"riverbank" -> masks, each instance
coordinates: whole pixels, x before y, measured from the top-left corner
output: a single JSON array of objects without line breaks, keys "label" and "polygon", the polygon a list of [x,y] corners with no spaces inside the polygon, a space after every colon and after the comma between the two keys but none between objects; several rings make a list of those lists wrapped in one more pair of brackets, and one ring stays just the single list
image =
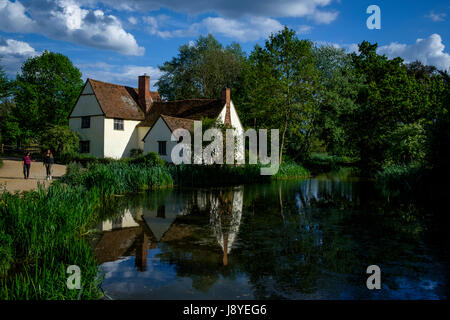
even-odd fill
[{"label": "riverbank", "polygon": [[[3,166],[0,165],[0,192],[7,191],[12,192],[18,192],[34,190],[38,190],[38,185],[41,184],[47,187],[52,183],[46,180],[46,170],[42,162],[34,161],[31,163],[30,177],[27,181],[23,177],[22,161],[18,160],[12,160],[2,159],[3,163]],[[54,181],[63,176],[66,172],[66,166],[64,165],[54,164],[52,170]]]},{"label": "riverbank", "polygon": [[[95,163],[85,168],[79,164],[73,163],[67,166],[66,174],[62,178],[51,185],[43,185],[34,190],[34,186],[30,187],[30,191],[13,194],[6,192],[0,195],[0,299],[96,299],[101,296],[96,280],[97,263],[92,251],[84,237],[97,219],[95,209],[101,198],[116,194],[133,193],[151,189],[169,187],[174,185],[193,186],[219,184],[217,185],[252,183],[292,177],[306,177],[310,174],[303,167],[293,164],[281,166],[278,176],[273,177],[260,175],[260,166],[224,166],[220,167],[208,166],[188,166],[178,167],[167,165],[154,161],[152,166],[148,166],[146,162],[127,163],[119,161],[113,161],[107,164]],[[78,292],[67,288],[65,284],[67,277],[66,268],[71,265],[78,265],[83,271],[83,290]],[[8,165],[17,167],[17,163],[12,162]]]}]

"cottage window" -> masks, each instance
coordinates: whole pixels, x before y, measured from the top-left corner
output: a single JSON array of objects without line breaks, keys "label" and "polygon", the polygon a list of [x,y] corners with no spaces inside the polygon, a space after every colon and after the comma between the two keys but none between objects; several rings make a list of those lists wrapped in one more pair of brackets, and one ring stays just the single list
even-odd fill
[{"label": "cottage window", "polygon": [[90,153],[90,141],[80,141],[80,153]]},{"label": "cottage window", "polygon": [[116,119],[118,118],[114,119],[114,130],[118,130],[123,131],[124,129],[124,120],[122,119]]},{"label": "cottage window", "polygon": [[159,155],[167,155],[166,152],[166,141],[158,141],[158,149]]},{"label": "cottage window", "polygon": [[81,128],[90,128],[90,118],[89,116],[85,116],[81,118],[82,120],[81,124]]}]

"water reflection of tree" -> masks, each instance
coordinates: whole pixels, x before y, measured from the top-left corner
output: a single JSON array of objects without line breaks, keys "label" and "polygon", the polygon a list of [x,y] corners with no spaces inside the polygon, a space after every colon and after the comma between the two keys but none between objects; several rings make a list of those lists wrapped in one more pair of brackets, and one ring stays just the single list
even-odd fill
[{"label": "water reflection of tree", "polygon": [[[174,266],[178,276],[192,278],[192,287],[206,293],[222,277],[232,280],[239,274],[245,273],[253,286],[255,298],[289,298],[313,294],[324,285],[323,281],[342,278],[344,283],[356,287],[364,287],[366,276],[365,271],[368,265],[377,264],[383,268],[400,261],[407,267],[420,262],[415,246],[422,241],[425,225],[422,212],[409,201],[389,202],[377,195],[371,183],[355,183],[339,181],[306,181],[299,182],[283,182],[259,186],[246,186],[243,201],[245,214],[237,216],[232,204],[236,201],[236,190],[229,189],[182,191],[185,210],[184,214],[177,217],[158,245],[162,252],[158,256],[162,262]],[[170,198],[170,193],[179,191],[168,191],[152,197],[141,196],[138,206],[150,206],[156,210]],[[395,275],[383,274],[383,284],[395,289]],[[145,255],[136,252],[136,260],[143,262]],[[119,199],[115,206],[134,207],[134,202],[122,206]],[[145,245],[145,237],[137,239]],[[420,267],[412,272],[421,272]]]}]

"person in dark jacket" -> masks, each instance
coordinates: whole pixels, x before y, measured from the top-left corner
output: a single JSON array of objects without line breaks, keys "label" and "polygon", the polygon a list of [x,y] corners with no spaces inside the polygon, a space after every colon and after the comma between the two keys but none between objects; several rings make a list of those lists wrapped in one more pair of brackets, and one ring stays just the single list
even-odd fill
[{"label": "person in dark jacket", "polygon": [[43,163],[46,169],[47,180],[52,180],[52,173],[51,171],[54,160],[53,156],[50,150],[47,150],[47,151],[44,157]]},{"label": "person in dark jacket", "polygon": [[29,178],[31,163],[31,153],[29,152],[26,154],[25,154],[22,160],[23,170],[24,175],[24,179],[28,179]]}]

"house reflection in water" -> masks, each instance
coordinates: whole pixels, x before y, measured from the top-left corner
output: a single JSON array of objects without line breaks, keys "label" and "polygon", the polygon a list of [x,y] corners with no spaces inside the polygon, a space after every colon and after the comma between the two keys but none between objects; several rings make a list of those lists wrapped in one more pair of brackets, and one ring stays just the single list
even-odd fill
[{"label": "house reflection in water", "polygon": [[243,188],[231,190],[220,190],[217,195],[212,201],[210,220],[216,238],[223,251],[223,264],[225,267],[228,263],[228,255],[231,251],[238,232],[241,221],[243,205]]},{"label": "house reflection in water", "polygon": [[197,191],[189,194],[172,192],[162,199],[157,199],[150,205],[144,201],[139,207],[128,208],[124,209],[123,214],[118,218],[108,219],[101,223],[98,228],[103,232],[95,247],[95,254],[99,264],[116,261],[121,258],[134,256],[136,269],[142,272],[147,271],[147,256],[150,250],[157,248],[158,243],[173,243],[173,241],[184,241],[195,233],[196,227],[189,223],[176,223],[181,217],[188,216],[194,212],[199,212],[209,211],[209,219],[213,234],[216,240],[216,245],[220,246],[223,256],[222,262],[225,267],[228,263],[228,256],[232,249],[239,230],[243,206],[243,187],[225,190],[207,191]]}]

